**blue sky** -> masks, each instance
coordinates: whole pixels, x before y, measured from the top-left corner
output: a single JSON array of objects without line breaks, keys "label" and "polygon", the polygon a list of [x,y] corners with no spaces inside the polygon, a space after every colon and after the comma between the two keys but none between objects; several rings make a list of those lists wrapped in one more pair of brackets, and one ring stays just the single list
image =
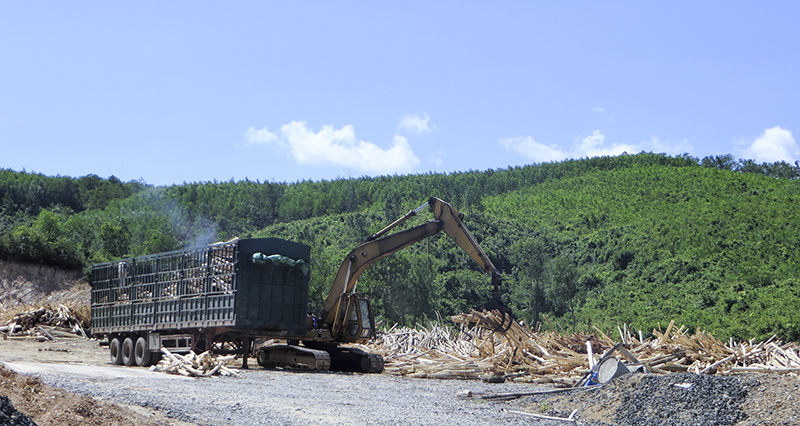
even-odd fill
[{"label": "blue sky", "polygon": [[800,161],[797,133],[800,129],[799,2],[675,2],[557,1],[251,2],[0,2],[0,168],[74,177],[93,174],[160,185],[201,181],[254,180],[284,182],[399,174],[479,170],[645,150],[701,157],[728,153],[760,161]]}]

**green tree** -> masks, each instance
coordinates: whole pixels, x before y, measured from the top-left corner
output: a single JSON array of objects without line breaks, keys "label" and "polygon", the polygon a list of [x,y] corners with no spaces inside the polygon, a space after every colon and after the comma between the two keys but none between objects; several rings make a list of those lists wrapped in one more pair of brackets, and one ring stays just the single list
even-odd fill
[{"label": "green tree", "polygon": [[153,254],[176,250],[180,248],[177,239],[173,236],[167,233],[163,233],[161,230],[155,229],[149,229],[146,234],[145,240],[143,244],[141,252],[144,254]]},{"label": "green tree", "polygon": [[101,226],[99,235],[102,245],[102,249],[106,254],[112,258],[119,258],[124,256],[129,252],[131,236],[130,232],[125,222],[120,220],[116,222],[104,222]]},{"label": "green tree", "polygon": [[579,276],[576,265],[569,257],[561,255],[556,257],[547,264],[545,271],[545,295],[553,306],[555,313],[562,315],[567,313],[571,316],[572,322],[572,328],[574,332],[577,325],[576,309],[579,303],[579,299],[581,291],[578,281]]},{"label": "green tree", "polygon": [[511,300],[511,306],[517,314],[526,320],[531,325],[541,320],[540,315],[550,310],[549,300],[544,291],[545,267],[549,259],[548,249],[542,240],[530,236],[526,238],[520,238],[515,240],[508,249],[508,262],[513,265],[511,271],[514,278],[511,288],[512,295]]}]

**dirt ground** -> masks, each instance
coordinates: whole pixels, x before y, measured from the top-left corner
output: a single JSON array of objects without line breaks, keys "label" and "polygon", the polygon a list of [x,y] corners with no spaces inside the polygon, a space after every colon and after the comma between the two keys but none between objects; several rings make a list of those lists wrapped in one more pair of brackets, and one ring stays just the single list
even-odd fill
[{"label": "dirt ground", "polygon": [[[58,425],[78,426],[83,425],[105,426],[116,425],[122,426],[131,425],[155,426],[160,425],[182,425],[183,423],[165,417],[156,411],[110,403],[71,393],[45,385],[38,378],[13,372],[0,366],[0,395],[7,396],[16,410],[28,416],[39,426]],[[107,351],[99,346],[97,341],[79,338],[67,339],[44,343],[16,338],[0,339],[0,350],[3,360],[60,364],[109,365]]]},{"label": "dirt ground", "polygon": [[81,270],[65,270],[45,265],[27,264],[0,260],[0,313],[0,318],[6,310],[12,310],[21,306],[64,303],[68,304],[82,303],[88,305],[90,290],[88,283],[83,279]]}]

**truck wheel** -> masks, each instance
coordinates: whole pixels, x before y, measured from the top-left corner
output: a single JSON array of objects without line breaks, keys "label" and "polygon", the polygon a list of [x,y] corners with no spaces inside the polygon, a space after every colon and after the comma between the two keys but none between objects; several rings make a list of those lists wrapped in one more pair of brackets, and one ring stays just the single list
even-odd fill
[{"label": "truck wheel", "polygon": [[118,338],[111,339],[109,346],[110,358],[111,364],[116,365],[123,365],[122,352],[122,344]]},{"label": "truck wheel", "polygon": [[126,366],[130,366],[135,365],[134,352],[134,342],[130,337],[126,337],[122,344],[122,363]]},{"label": "truck wheel", "polygon": [[152,354],[149,350],[147,340],[143,337],[139,337],[136,341],[134,349],[135,364],[138,366],[142,366],[146,367],[152,365]]}]

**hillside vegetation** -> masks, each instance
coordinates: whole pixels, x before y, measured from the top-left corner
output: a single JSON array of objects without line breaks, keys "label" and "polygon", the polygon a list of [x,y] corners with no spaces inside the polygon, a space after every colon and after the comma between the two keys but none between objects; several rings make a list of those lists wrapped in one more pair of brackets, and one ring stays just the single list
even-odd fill
[{"label": "hillside vegetation", "polygon": [[[800,201],[797,181],[702,168],[673,168],[662,166],[646,166],[605,171],[543,184],[487,200],[486,215],[509,219],[535,235],[508,256],[518,256],[513,266],[521,271],[513,276],[533,281],[515,288],[521,299],[529,300],[528,311],[541,309],[582,322],[589,320],[607,325],[623,321],[647,328],[670,319],[686,325],[741,337],[777,333],[796,340],[800,323]],[[528,247],[548,253],[543,259],[531,251]]]},{"label": "hillside vegetation", "polygon": [[[702,158],[642,153],[544,164],[497,170],[290,183],[262,183],[257,181],[186,183],[163,188],[92,175],[73,179],[0,169],[0,259],[78,268],[100,261],[197,246],[234,237],[284,237],[311,245],[313,262],[310,311],[319,309],[336,269],[347,253],[363,239],[432,196],[442,198],[467,215],[465,221],[504,277],[507,301],[522,320],[570,330],[595,325],[606,329],[624,322],[646,331],[670,320],[711,331],[722,338],[767,337],[773,333],[792,340],[800,339],[800,228],[797,202],[800,168],[785,163],[763,164],[722,156]],[[480,306],[488,299],[489,280],[447,236],[434,236],[375,264],[362,276],[358,287],[370,296],[383,324],[409,324],[438,312],[446,316]],[[431,217],[423,211],[408,227]]]}]

